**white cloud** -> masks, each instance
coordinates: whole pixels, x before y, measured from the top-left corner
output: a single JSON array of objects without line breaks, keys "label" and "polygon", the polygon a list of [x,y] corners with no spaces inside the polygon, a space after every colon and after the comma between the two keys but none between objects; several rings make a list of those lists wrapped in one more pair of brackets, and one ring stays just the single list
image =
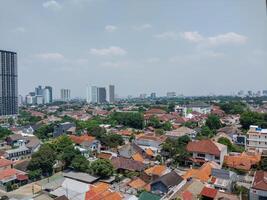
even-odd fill
[{"label": "white cloud", "polygon": [[105,67],[118,68],[123,68],[127,66],[128,66],[129,63],[125,61],[106,61],[108,62],[103,62],[101,65]]},{"label": "white cloud", "polygon": [[141,24],[143,25],[133,26],[132,28],[137,31],[140,31],[152,28],[152,25],[150,24]]},{"label": "white cloud", "polygon": [[60,5],[57,1],[53,0],[48,0],[50,1],[47,1],[42,4],[44,8],[50,9],[56,11],[63,9],[62,8],[61,3]]},{"label": "white cloud", "polygon": [[214,45],[229,44],[242,44],[246,43],[248,38],[246,36],[242,35],[233,32],[229,32],[227,33],[218,35],[213,37],[209,37],[207,38],[210,45]]},{"label": "white cloud", "polygon": [[43,60],[52,61],[64,61],[65,59],[65,58],[62,54],[58,53],[42,53],[40,54],[36,54],[36,57]]},{"label": "white cloud", "polygon": [[14,29],[14,32],[25,33],[26,31],[27,30],[23,27],[18,27]]},{"label": "white cloud", "polygon": [[180,34],[182,38],[191,42],[199,42],[203,40],[204,38],[197,32],[184,32]]},{"label": "white cloud", "polygon": [[120,47],[115,46],[111,46],[111,47],[99,49],[94,49],[96,48],[90,49],[90,54],[100,56],[123,56],[127,54],[127,51]]},{"label": "white cloud", "polygon": [[169,32],[165,32],[158,34],[154,35],[155,38],[162,39],[170,39],[177,40],[179,36],[178,34],[172,31],[167,31]]},{"label": "white cloud", "polygon": [[149,58],[145,61],[148,63],[158,63],[160,60],[160,58],[156,57],[151,57],[153,58]]},{"label": "white cloud", "polygon": [[209,37],[205,37],[198,33],[199,32],[193,31],[195,32],[184,32],[180,34],[181,37],[186,40],[190,42],[198,43],[205,46],[215,46],[229,44],[244,44],[246,43],[248,39],[246,36],[238,34],[233,32],[229,32],[224,34],[220,34],[215,36]]},{"label": "white cloud", "polygon": [[112,25],[107,25],[106,27],[105,25],[105,30],[108,32],[113,32],[117,30],[118,28],[116,26]]}]

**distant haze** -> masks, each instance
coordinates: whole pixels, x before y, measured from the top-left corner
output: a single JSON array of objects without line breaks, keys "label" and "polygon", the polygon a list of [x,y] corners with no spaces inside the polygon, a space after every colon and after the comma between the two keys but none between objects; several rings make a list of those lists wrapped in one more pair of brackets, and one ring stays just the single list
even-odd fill
[{"label": "distant haze", "polygon": [[56,97],[58,97],[60,88],[70,88],[72,96],[86,97],[86,85],[108,86],[110,83],[115,85],[117,95],[124,96],[155,92],[159,95],[165,95],[167,91],[174,91],[178,94],[191,95],[222,94],[229,94],[238,90],[258,90],[267,89],[267,21],[265,0],[222,0],[218,1],[210,0],[181,0],[177,1],[155,0],[145,0],[139,1],[123,0],[2,0],[0,6],[0,49],[18,51],[19,87],[19,93],[24,95],[33,90],[36,85],[50,85],[55,89]]}]

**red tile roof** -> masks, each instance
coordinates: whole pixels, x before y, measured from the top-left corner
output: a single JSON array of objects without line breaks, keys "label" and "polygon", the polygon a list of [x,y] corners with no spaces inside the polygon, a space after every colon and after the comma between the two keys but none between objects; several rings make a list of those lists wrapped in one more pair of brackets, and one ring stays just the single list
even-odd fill
[{"label": "red tile roof", "polygon": [[72,135],[69,136],[72,141],[77,144],[80,144],[86,141],[91,142],[95,140],[95,137],[87,135],[78,136]]},{"label": "red tile roof", "polygon": [[193,197],[192,193],[187,190],[183,192],[182,195],[182,199],[185,200],[192,200],[193,198]]},{"label": "red tile roof", "polygon": [[111,159],[112,165],[113,165],[115,169],[122,169],[132,171],[143,171],[145,167],[145,165],[141,162],[130,159],[125,158],[121,157],[115,157]]},{"label": "red tile roof", "polygon": [[217,194],[217,190],[212,188],[204,187],[201,192],[200,194],[203,196],[208,197],[214,199],[215,198]]},{"label": "red tile roof", "polygon": [[255,173],[254,180],[252,186],[253,189],[264,190],[262,191],[267,191],[267,172],[265,171],[258,171]]},{"label": "red tile roof", "polygon": [[199,141],[195,141],[189,142],[186,148],[189,152],[193,152],[206,153],[218,156],[220,155],[220,151],[219,149],[213,141],[209,140],[201,140]]},{"label": "red tile roof", "polygon": [[13,162],[9,160],[2,158],[0,160],[0,167],[5,167],[11,165]]}]

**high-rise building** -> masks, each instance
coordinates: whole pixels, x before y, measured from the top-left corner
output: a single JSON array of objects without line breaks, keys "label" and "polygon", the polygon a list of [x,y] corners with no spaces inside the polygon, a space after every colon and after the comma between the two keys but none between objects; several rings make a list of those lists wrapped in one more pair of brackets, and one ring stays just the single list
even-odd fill
[{"label": "high-rise building", "polygon": [[267,90],[263,90],[262,93],[263,96],[267,96]]},{"label": "high-rise building", "polygon": [[97,103],[101,103],[99,104],[103,103],[106,103],[106,88],[104,87],[98,87],[97,90]]},{"label": "high-rise building", "polygon": [[92,86],[91,89],[91,99],[90,97],[91,103],[98,103],[98,87],[96,86]]},{"label": "high-rise building", "polygon": [[109,101],[110,103],[114,103],[115,101],[115,86],[113,85],[109,85]]},{"label": "high-rise building", "polygon": [[13,115],[18,114],[18,83],[17,64],[17,53],[8,51],[0,50],[0,115]]},{"label": "high-rise building", "polygon": [[43,90],[43,94],[42,97],[43,95],[43,100],[44,104],[48,104],[51,103],[50,100],[50,90],[48,88],[44,88]]},{"label": "high-rise building", "polygon": [[151,99],[155,99],[156,97],[156,93],[154,92],[152,92],[150,96]]},{"label": "high-rise building", "polygon": [[[53,101],[53,90],[51,86],[45,86],[44,90],[48,90],[48,97],[47,98],[49,99],[48,103],[52,103]],[[46,98],[45,95],[44,98]]]},{"label": "high-rise building", "polygon": [[60,96],[62,101],[69,101],[70,99],[70,93],[71,93],[70,89],[61,89],[60,92]]},{"label": "high-rise building", "polygon": [[176,97],[176,92],[167,92],[167,97],[169,98]]},{"label": "high-rise building", "polygon": [[42,86],[39,85],[39,86],[35,88],[35,95],[43,95],[43,91]]}]

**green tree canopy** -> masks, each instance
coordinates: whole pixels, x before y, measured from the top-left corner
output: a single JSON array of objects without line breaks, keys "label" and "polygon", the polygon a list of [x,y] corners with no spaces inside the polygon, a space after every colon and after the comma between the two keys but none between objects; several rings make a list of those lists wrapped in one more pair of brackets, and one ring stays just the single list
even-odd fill
[{"label": "green tree canopy", "polygon": [[214,115],[209,115],[206,121],[206,126],[207,126],[212,130],[216,130],[222,127],[222,125],[220,121],[220,118],[218,116]]},{"label": "green tree canopy", "polygon": [[90,169],[93,174],[101,177],[109,177],[114,174],[113,173],[114,171],[113,166],[109,160],[103,159],[99,159],[95,161],[90,164]]}]

